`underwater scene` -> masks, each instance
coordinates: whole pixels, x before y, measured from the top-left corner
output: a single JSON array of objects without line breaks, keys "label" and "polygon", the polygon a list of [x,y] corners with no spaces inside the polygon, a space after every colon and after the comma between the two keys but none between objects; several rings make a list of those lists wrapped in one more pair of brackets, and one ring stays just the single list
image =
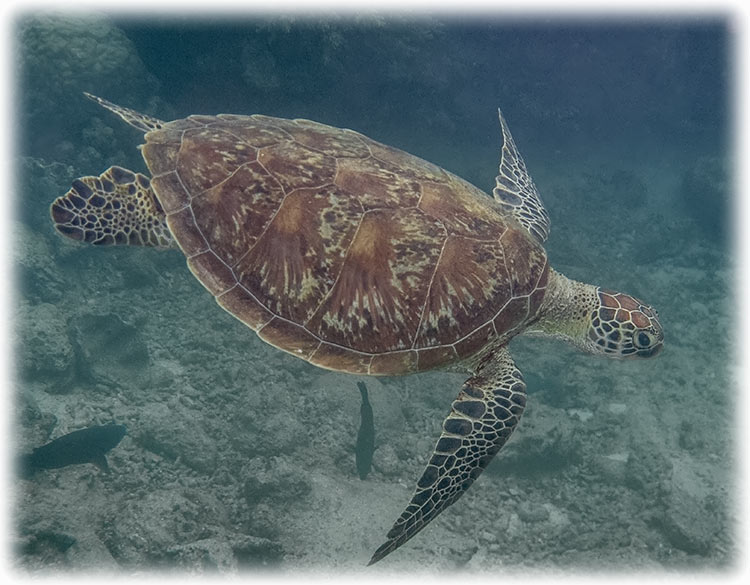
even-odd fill
[{"label": "underwater scene", "polygon": [[613,573],[724,572],[737,564],[736,412],[732,146],[733,43],[730,17],[552,19],[537,17],[368,14],[180,16],[27,12],[14,20],[14,157],[12,399],[12,563],[17,572],[38,575],[71,571],[214,573],[340,571],[374,574],[409,571]]}]

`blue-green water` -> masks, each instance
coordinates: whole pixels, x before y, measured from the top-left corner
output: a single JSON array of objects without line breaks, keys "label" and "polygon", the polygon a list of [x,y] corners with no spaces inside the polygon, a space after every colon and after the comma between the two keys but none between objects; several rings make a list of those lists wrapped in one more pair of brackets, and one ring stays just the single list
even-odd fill
[{"label": "blue-green water", "polygon": [[192,276],[178,250],[79,247],[54,233],[47,206],[79,176],[98,174],[114,163],[144,173],[139,133],[81,96],[84,90],[168,121],[197,113],[261,114],[308,119],[351,129],[423,157],[490,191],[497,173],[500,138],[496,109],[501,107],[552,219],[547,247],[552,265],[570,277],[635,294],[656,306],[666,333],[665,350],[655,360],[618,362],[581,354],[560,342],[517,337],[510,348],[528,384],[528,407],[514,436],[465,496],[408,543],[368,571],[421,569],[614,571],[725,568],[734,562],[734,388],[730,373],[733,336],[730,151],[731,42],[727,20],[717,18],[580,22],[446,17],[220,19],[72,17],[31,14],[16,20],[16,216],[12,221],[16,283],[14,455],[76,429],[114,421],[128,426],[127,437],[108,454],[109,474],[87,464],[39,472],[31,480],[17,479],[13,505],[15,565],[22,570],[105,569],[126,573],[145,568],[232,572],[249,568],[361,570],[407,503],[465,375],[441,372],[366,380],[375,422],[376,449],[367,479],[358,478],[354,452],[360,417],[359,377],[327,372],[274,349],[224,311]]}]

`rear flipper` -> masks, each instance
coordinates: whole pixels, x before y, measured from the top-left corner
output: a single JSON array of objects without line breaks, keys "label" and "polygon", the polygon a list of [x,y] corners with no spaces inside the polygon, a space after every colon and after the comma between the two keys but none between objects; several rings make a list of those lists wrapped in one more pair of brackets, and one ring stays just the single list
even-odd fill
[{"label": "rear flipper", "polygon": [[57,230],[69,238],[97,245],[138,245],[160,247],[174,247],[174,241],[166,224],[166,216],[154,193],[146,176],[113,165],[98,177],[83,177],[73,182],[72,187],[65,195],[56,199],[50,207],[51,216]]},{"label": "rear flipper", "polygon": [[474,375],[466,381],[443,424],[443,431],[432,456],[418,483],[411,501],[388,533],[386,542],[375,552],[368,564],[375,563],[405,543],[466,491],[508,439],[520,419],[526,402],[525,384],[506,347],[502,347],[491,359],[485,361]]}]

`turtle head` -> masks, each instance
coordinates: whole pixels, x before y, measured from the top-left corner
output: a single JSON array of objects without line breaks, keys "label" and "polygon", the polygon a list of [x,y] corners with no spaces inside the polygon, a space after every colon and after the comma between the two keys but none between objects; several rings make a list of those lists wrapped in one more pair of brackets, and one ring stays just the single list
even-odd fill
[{"label": "turtle head", "polygon": [[621,358],[634,357],[651,357],[657,355],[662,348],[664,336],[657,312],[651,307],[638,299],[629,295],[597,288],[598,305],[591,311],[587,337],[587,349],[593,352]]}]

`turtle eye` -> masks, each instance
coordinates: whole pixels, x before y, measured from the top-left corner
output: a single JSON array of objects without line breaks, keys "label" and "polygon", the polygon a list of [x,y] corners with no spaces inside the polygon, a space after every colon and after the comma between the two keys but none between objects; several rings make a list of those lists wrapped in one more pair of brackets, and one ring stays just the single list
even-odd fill
[{"label": "turtle eye", "polygon": [[634,333],[633,340],[635,346],[639,349],[644,349],[649,347],[653,344],[654,340],[653,336],[649,333],[643,330]]}]

